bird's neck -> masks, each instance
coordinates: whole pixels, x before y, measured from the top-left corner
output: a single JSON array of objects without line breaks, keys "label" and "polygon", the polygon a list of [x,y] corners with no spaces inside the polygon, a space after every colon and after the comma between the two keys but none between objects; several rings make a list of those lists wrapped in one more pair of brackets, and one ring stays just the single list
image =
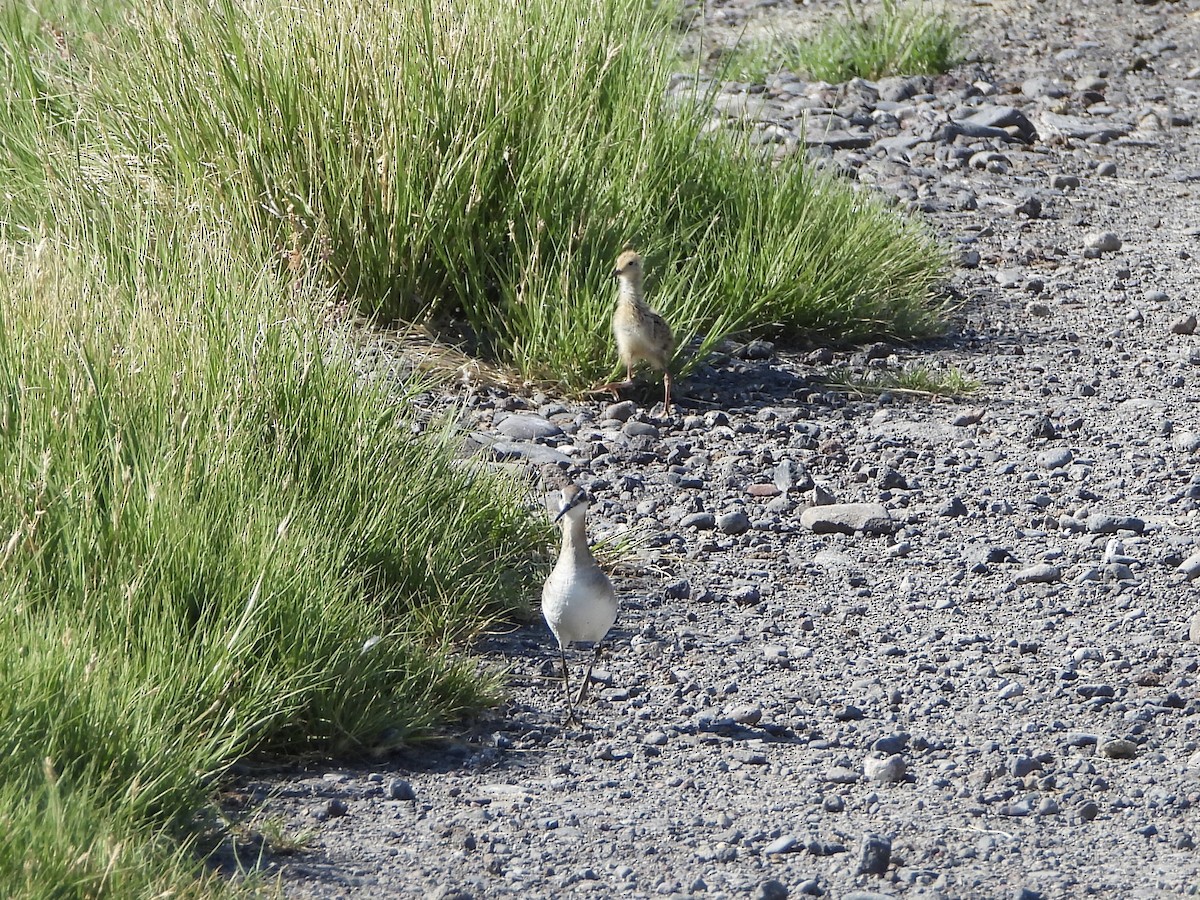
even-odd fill
[{"label": "bird's neck", "polygon": [[586,520],[583,516],[575,517],[569,515],[563,519],[562,534],[562,543],[561,548],[563,556],[581,557],[590,555],[586,531]]},{"label": "bird's neck", "polygon": [[644,299],[641,278],[624,276],[619,279],[619,289],[618,298],[619,302],[626,303],[635,306],[640,306],[644,305]]}]

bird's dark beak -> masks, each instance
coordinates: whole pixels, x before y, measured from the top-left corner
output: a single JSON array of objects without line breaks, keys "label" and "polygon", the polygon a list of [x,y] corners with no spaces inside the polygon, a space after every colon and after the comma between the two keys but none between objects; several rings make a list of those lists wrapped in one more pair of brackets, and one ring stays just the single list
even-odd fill
[{"label": "bird's dark beak", "polygon": [[620,270],[614,269],[611,274],[611,276],[615,279],[620,277]]},{"label": "bird's dark beak", "polygon": [[561,519],[572,509],[582,503],[590,502],[591,497],[583,490],[577,492],[568,505],[565,506],[554,519],[555,524]]}]

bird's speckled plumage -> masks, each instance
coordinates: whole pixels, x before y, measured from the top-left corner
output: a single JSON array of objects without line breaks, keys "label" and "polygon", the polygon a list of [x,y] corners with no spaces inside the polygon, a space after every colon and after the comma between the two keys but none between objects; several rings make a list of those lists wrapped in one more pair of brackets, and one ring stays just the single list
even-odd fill
[{"label": "bird's speckled plumage", "polygon": [[674,336],[667,321],[646,303],[643,288],[643,260],[636,251],[627,248],[617,259],[614,274],[619,283],[617,304],[612,321],[612,327],[620,359],[627,369],[627,380],[624,385],[606,386],[615,393],[615,387],[632,385],[633,368],[642,361],[664,373],[664,408],[669,412],[671,404],[671,379],[669,367],[675,348]]}]

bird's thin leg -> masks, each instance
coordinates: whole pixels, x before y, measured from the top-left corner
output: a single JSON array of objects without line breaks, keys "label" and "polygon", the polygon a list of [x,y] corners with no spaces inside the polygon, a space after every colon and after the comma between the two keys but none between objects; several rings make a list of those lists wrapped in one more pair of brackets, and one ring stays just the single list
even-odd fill
[{"label": "bird's thin leg", "polygon": [[669,370],[664,370],[664,412],[669,414],[671,410],[671,400],[672,382]]},{"label": "bird's thin leg", "polygon": [[585,698],[595,664],[600,658],[602,650],[602,646],[600,642],[596,642],[594,655],[589,665],[578,695],[576,699],[576,704],[582,704]]},{"label": "bird's thin leg", "polygon": [[566,724],[579,724],[579,720],[575,716],[571,700],[571,693],[569,685],[569,673],[568,666],[565,654],[565,647],[560,644],[560,655],[562,663],[562,671],[564,684],[567,713],[565,720]]}]

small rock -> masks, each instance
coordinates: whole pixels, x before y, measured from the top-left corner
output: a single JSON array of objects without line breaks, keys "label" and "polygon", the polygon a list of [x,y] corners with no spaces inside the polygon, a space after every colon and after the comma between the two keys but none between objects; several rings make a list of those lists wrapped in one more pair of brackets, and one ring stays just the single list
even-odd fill
[{"label": "small rock", "polygon": [[1051,448],[1040,452],[1037,456],[1037,463],[1039,467],[1048,470],[1054,470],[1063,468],[1069,465],[1074,459],[1072,451],[1068,448]]},{"label": "small rock", "polygon": [[1185,454],[1191,454],[1200,450],[1200,434],[1189,430],[1183,430],[1174,433],[1172,437],[1172,446],[1177,452]]},{"label": "small rock", "polygon": [[1189,628],[1189,638],[1192,643],[1200,644],[1200,612],[1198,612],[1191,617]]},{"label": "small rock", "polygon": [[631,419],[625,423],[621,429],[622,433],[630,437],[646,437],[656,441],[660,435],[659,429],[652,423]]},{"label": "small rock", "polygon": [[1081,820],[1087,822],[1093,821],[1099,815],[1099,809],[1097,805],[1094,801],[1088,800],[1083,802],[1076,808],[1076,812]]},{"label": "small rock", "polygon": [[1131,741],[1124,739],[1113,739],[1100,744],[1098,749],[1101,756],[1112,759],[1134,759],[1137,754],[1137,746]]},{"label": "small rock", "polygon": [[865,834],[863,840],[857,870],[859,874],[883,875],[889,866],[892,847],[889,838],[874,834]]},{"label": "small rock", "polygon": [[1085,237],[1084,244],[1085,249],[1098,253],[1118,252],[1124,244],[1115,232],[1108,232],[1096,232],[1090,233]]},{"label": "small rock", "polygon": [[556,436],[563,433],[561,428],[544,418],[539,416],[528,414],[514,414],[506,417],[496,426],[496,430],[502,434],[514,440],[521,441],[531,441]]},{"label": "small rock", "polygon": [[872,745],[872,749],[878,752],[890,755],[900,753],[905,750],[911,737],[908,733],[898,732],[898,733],[877,739]]},{"label": "small rock", "polygon": [[982,419],[985,413],[984,408],[973,408],[964,411],[958,414],[951,420],[950,425],[957,427],[964,427],[978,424]]},{"label": "small rock", "polygon": [[872,535],[881,535],[894,533],[899,526],[883,505],[872,503],[845,503],[809,507],[802,512],[800,520],[802,526],[818,534],[829,533],[839,533],[852,534],[859,532]]},{"label": "small rock", "polygon": [[1013,580],[1015,584],[1053,583],[1061,580],[1062,574],[1059,567],[1046,563],[1031,565],[1015,574]]},{"label": "small rock", "polygon": [[751,528],[750,518],[742,510],[735,510],[721,515],[716,518],[716,528],[724,534],[737,535],[743,534]]},{"label": "small rock", "polygon": [[404,779],[394,778],[388,781],[387,790],[387,795],[389,799],[401,801],[412,801],[416,799],[416,795],[411,783]]},{"label": "small rock", "polygon": [[340,799],[336,798],[332,798],[322,805],[313,810],[313,816],[319,820],[323,821],[330,818],[335,818],[345,816],[348,811],[348,807],[346,803]]},{"label": "small rock", "polygon": [[603,417],[623,422],[629,419],[636,412],[637,407],[634,401],[628,400],[608,404],[603,411]]},{"label": "small rock", "polygon": [[1193,314],[1189,314],[1173,321],[1170,327],[1170,333],[1178,335],[1191,335],[1195,333],[1197,325],[1197,317]]},{"label": "small rock", "polygon": [[1194,580],[1200,576],[1200,550],[1191,555],[1178,566],[1177,571],[1185,576],[1189,580]]},{"label": "small rock", "polygon": [[967,516],[969,511],[961,498],[956,496],[949,499],[938,508],[937,513],[941,518],[957,518]]},{"label": "small rock", "polygon": [[1042,214],[1042,203],[1036,196],[1029,196],[1015,206],[1015,213],[1031,219],[1036,219]]},{"label": "small rock", "polygon": [[1039,770],[1043,767],[1039,761],[1027,755],[1021,755],[1012,759],[1008,768],[1009,774],[1016,778],[1023,778],[1033,772]]},{"label": "small rock", "polygon": [[780,882],[774,879],[770,879],[759,884],[752,896],[752,900],[787,900],[789,893],[787,888]]},{"label": "small rock", "polygon": [[907,770],[906,761],[901,754],[895,753],[885,759],[874,757],[867,757],[864,761],[864,772],[868,779],[881,783],[897,783],[904,780]]},{"label": "small rock", "polygon": [[716,517],[711,512],[698,512],[684,516],[680,523],[680,527],[685,528],[690,528],[698,530],[713,530],[716,526]]},{"label": "small rock", "polygon": [[768,844],[763,850],[764,855],[779,855],[793,852],[802,848],[802,846],[796,837],[792,835],[784,835]]},{"label": "small rock", "polygon": [[754,705],[743,705],[734,708],[728,712],[728,718],[738,724],[752,726],[758,724],[762,717],[762,711],[761,707]]},{"label": "small rock", "polygon": [[1023,695],[1025,690],[1022,684],[1014,681],[1010,681],[997,692],[998,699],[1005,700],[1013,699]]}]

